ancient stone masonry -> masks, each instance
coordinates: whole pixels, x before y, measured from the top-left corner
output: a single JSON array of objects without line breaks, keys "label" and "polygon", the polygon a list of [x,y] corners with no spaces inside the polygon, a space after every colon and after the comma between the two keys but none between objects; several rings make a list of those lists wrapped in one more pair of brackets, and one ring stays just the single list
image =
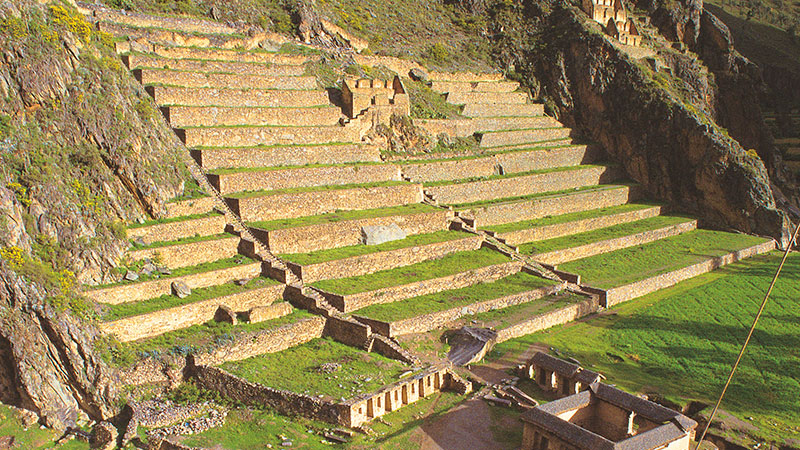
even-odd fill
[{"label": "ancient stone masonry", "polygon": [[632,18],[628,17],[627,11],[623,0],[582,0],[582,10],[594,20],[602,25],[606,33],[623,44],[635,46],[641,45],[641,36]]}]

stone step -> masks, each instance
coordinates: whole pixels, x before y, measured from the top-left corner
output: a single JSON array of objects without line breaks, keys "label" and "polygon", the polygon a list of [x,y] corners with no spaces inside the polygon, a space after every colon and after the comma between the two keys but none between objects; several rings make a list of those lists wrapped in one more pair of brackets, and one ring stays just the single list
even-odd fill
[{"label": "stone step", "polygon": [[446,72],[430,71],[427,78],[432,81],[443,81],[466,82],[498,82],[504,79],[501,73],[482,73],[460,72]]},{"label": "stone step", "polygon": [[344,127],[338,126],[297,127],[293,126],[250,126],[228,127],[202,127],[175,129],[176,135],[189,147],[217,147],[234,146],[238,147],[284,145],[309,145],[335,143],[356,143],[360,141],[360,130],[350,127]]},{"label": "stone step", "polygon": [[204,169],[209,170],[224,168],[253,168],[277,166],[289,166],[313,164],[334,164],[358,162],[381,162],[379,147],[367,144],[331,144],[327,145],[252,147],[201,149],[194,149],[190,151],[194,158]]},{"label": "stone step", "polygon": [[172,46],[197,47],[215,47],[229,49],[242,48],[246,50],[252,50],[265,40],[262,36],[252,37],[224,34],[190,33],[161,28],[142,28],[113,22],[101,21],[97,24],[100,31],[111,34],[115,37],[127,39],[116,44],[136,45],[143,42]]},{"label": "stone step", "polygon": [[146,259],[150,259],[171,269],[200,264],[233,257],[238,254],[240,238],[227,234],[217,236],[213,239],[191,240],[187,242],[176,242],[172,241],[159,245],[130,251],[126,254],[134,261],[140,261]]},{"label": "stone step", "polygon": [[628,186],[608,185],[574,192],[547,194],[524,199],[502,200],[458,207],[457,215],[472,222],[476,228],[536,219],[547,216],[563,214],[625,204],[635,199],[638,195],[638,190]]},{"label": "stone step", "polygon": [[236,280],[253,278],[262,275],[262,262],[253,262],[231,267],[179,276],[171,276],[150,281],[130,282],[86,291],[82,293],[88,298],[99,303],[116,304],[146,300],[170,294],[172,282],[184,282],[191,289],[202,288],[222,284]]},{"label": "stone step", "polygon": [[[419,236],[406,246],[402,246],[405,240],[394,241],[380,245],[366,246],[360,244],[353,248],[361,250],[356,256],[340,257],[348,254],[349,247],[342,248],[343,251],[327,251],[334,254],[329,258],[319,252],[307,254],[281,256],[291,271],[306,284],[317,281],[363,275],[440,258],[448,254],[480,249],[483,241],[481,236],[472,234],[449,231],[443,235],[439,233]],[[435,240],[430,243],[424,243],[425,236],[442,236],[440,241]],[[317,261],[305,263],[301,258],[305,256],[317,256]],[[423,244],[415,244],[422,239]]]},{"label": "stone step", "polygon": [[651,229],[628,235],[603,240],[542,253],[535,253],[530,256],[535,260],[550,265],[556,265],[579,259],[640,245],[689,232],[697,228],[697,221],[688,219],[679,223],[658,228]]},{"label": "stone step", "polygon": [[494,131],[485,133],[481,136],[480,148],[495,148],[524,145],[531,143],[570,138],[572,131],[570,128],[562,127],[556,128],[527,129],[519,130]]},{"label": "stone step", "polygon": [[443,93],[468,92],[515,92],[520,86],[520,82],[503,80],[489,82],[485,81],[479,82],[438,81],[432,81],[432,90]]},{"label": "stone step", "polygon": [[185,219],[177,218],[179,220],[168,220],[161,223],[147,224],[140,226],[132,226],[127,229],[127,234],[129,239],[134,240],[140,239],[147,245],[157,242],[161,242],[197,236],[208,236],[222,233],[225,229],[227,221],[223,214],[215,213],[211,213],[197,217],[191,216]]},{"label": "stone step", "polygon": [[165,85],[181,87],[201,88],[238,89],[266,89],[289,90],[315,90],[318,86],[315,78],[306,76],[271,76],[197,72],[156,69],[134,69],[133,73],[135,78],[143,84],[148,85]]},{"label": "stone step", "polygon": [[302,65],[309,61],[309,57],[298,55],[291,55],[262,51],[252,51],[250,52],[235,50],[215,48],[202,48],[174,47],[158,45],[153,45],[153,54],[164,58],[179,59],[208,60],[234,62],[259,63],[289,65]]},{"label": "stone step", "polygon": [[212,61],[208,60],[172,59],[163,58],[151,55],[139,54],[121,55],[123,61],[129,69],[146,68],[162,69],[176,71],[184,71],[214,73],[224,73],[244,75],[277,76],[300,76],[304,74],[305,70],[304,66],[250,63]]},{"label": "stone step", "polygon": [[462,115],[475,118],[482,117],[531,117],[544,115],[544,104],[488,104],[473,102],[465,105],[462,111]]},{"label": "stone step", "polygon": [[575,146],[529,149],[495,154],[484,157],[429,161],[402,165],[401,169],[404,176],[412,181],[425,182],[432,182],[463,179],[477,177],[489,177],[494,175],[507,174],[572,166],[591,163],[597,159],[599,152],[584,145]]},{"label": "stone step", "polygon": [[342,114],[340,108],[333,106],[329,106],[306,108],[278,107],[273,108],[267,107],[256,108],[216,107],[171,106],[162,108],[162,111],[172,127],[225,126],[253,125],[258,126],[332,126],[337,125]]},{"label": "stone step", "polygon": [[232,210],[245,221],[266,221],[324,214],[342,210],[357,210],[405,205],[423,202],[422,185],[410,183],[398,183],[381,185],[323,187],[319,189],[259,192],[246,193],[239,196],[226,197],[226,201]]},{"label": "stone step", "polygon": [[266,223],[250,223],[253,234],[263,242],[267,242],[270,249],[274,254],[302,253],[362,244],[362,226],[386,226],[397,225],[408,235],[426,234],[448,229],[453,212],[419,203],[405,207],[367,210],[367,211],[333,213],[306,220]]},{"label": "stone step", "polygon": [[614,181],[617,177],[619,172],[616,168],[604,166],[579,166],[565,170],[561,170],[517,176],[511,176],[493,179],[432,186],[426,186],[424,192],[440,204],[461,204],[485,201],[504,198],[518,197],[597,185]]},{"label": "stone step", "polygon": [[[633,222],[661,215],[664,209],[662,206],[650,206],[637,209],[605,214],[602,209],[594,210],[598,212],[590,216],[571,220],[559,220],[559,217],[575,216],[573,214],[565,214],[557,216],[549,216],[555,219],[553,223],[543,224],[519,224],[525,226],[517,230],[496,232],[495,236],[509,245],[514,246],[529,242],[551,239],[579,233],[586,232],[621,224]],[[613,211],[615,207],[607,208]]]},{"label": "stone step", "polygon": [[335,165],[315,167],[281,168],[272,168],[265,170],[221,171],[217,173],[209,173],[208,178],[212,185],[223,195],[236,192],[266,190],[272,190],[330,185],[362,184],[395,181],[402,181],[399,167],[389,164],[364,164],[362,165]]},{"label": "stone step", "polygon": [[209,299],[108,322],[99,323],[100,330],[107,334],[114,334],[122,342],[128,342],[153,337],[172,331],[179,330],[204,323],[214,319],[216,313],[220,306],[225,306],[236,312],[244,312],[256,308],[268,308],[273,310],[272,314],[275,318],[290,314],[293,310],[290,304],[286,302],[274,303],[282,297],[285,286],[281,284],[274,285]]},{"label": "stone step", "polygon": [[99,5],[81,2],[77,5],[82,13],[97,20],[111,22],[141,28],[160,28],[188,33],[198,33],[233,34],[239,32],[236,29],[220,23],[206,20],[172,16],[159,16],[112,9]]},{"label": "stone step", "polygon": [[497,131],[527,129],[550,128],[562,127],[562,124],[553,118],[548,116],[535,116],[531,117],[484,117],[472,119],[475,131],[481,133]]},{"label": "stone step", "polygon": [[160,106],[170,106],[174,105],[187,106],[249,107],[303,107],[330,106],[328,95],[325,91],[316,91],[241,89],[191,88],[164,86],[147,86],[146,90]]},{"label": "stone step", "polygon": [[446,95],[446,102],[457,105],[478,104],[492,104],[490,105],[501,104],[512,105],[527,104],[528,100],[528,94],[523,92],[453,92]]}]

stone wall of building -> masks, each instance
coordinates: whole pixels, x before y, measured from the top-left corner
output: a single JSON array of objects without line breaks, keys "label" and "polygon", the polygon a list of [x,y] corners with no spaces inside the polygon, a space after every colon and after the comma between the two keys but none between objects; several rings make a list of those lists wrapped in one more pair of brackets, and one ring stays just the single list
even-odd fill
[{"label": "stone wall of building", "polygon": [[236,236],[217,239],[153,248],[148,248],[129,252],[128,256],[135,261],[151,259],[170,268],[176,268],[194,265],[230,258],[238,254],[240,238]]},{"label": "stone wall of building", "polygon": [[342,111],[336,106],[308,108],[256,108],[175,106],[162,109],[171,126],[175,127],[200,126],[234,126],[238,125],[283,126],[329,126],[337,124]]},{"label": "stone wall of building", "polygon": [[623,286],[610,289],[606,293],[603,306],[608,307],[645,295],[652,292],[672,286],[682,281],[711,271],[722,266],[756,255],[774,250],[776,246],[775,241],[770,241],[714,258],[686,267]]},{"label": "stone wall of building", "polygon": [[373,304],[389,303],[445,290],[455,289],[472,285],[481,282],[490,282],[517,273],[522,269],[523,263],[519,261],[512,261],[505,263],[470,270],[443,277],[432,279],[360,293],[348,295],[343,295],[320,291],[329,303],[343,312],[351,312]]},{"label": "stone wall of building", "polygon": [[302,107],[325,106],[329,105],[328,96],[324,91],[308,91],[244,90],[206,88],[188,88],[165,86],[149,86],[145,89],[156,101],[159,105],[170,106],[174,105],[236,107]]},{"label": "stone wall of building", "polygon": [[176,281],[182,281],[192,289],[194,289],[223,284],[238,279],[248,279],[261,275],[263,263],[258,262],[239,266],[182,276],[173,277],[150,281],[138,282],[97,289],[87,290],[83,294],[92,300],[100,303],[115,304],[145,300],[162,296],[171,293],[171,284]]},{"label": "stone wall of building", "polygon": [[269,305],[282,297],[285,286],[281,284],[254,289],[230,295],[201,301],[108,322],[99,323],[100,330],[108,334],[115,334],[120,341],[124,342],[147,338],[212,320],[220,305],[226,306],[237,312],[243,312],[255,307]]},{"label": "stone wall of building", "polygon": [[224,215],[220,214],[201,218],[182,221],[157,224],[139,227],[128,228],[127,233],[129,238],[133,240],[140,239],[147,244],[169,241],[197,235],[205,236],[222,233],[225,229],[227,221]]},{"label": "stone wall of building", "polygon": [[692,220],[689,221],[653,230],[646,231],[634,234],[587,244],[575,247],[567,248],[550,252],[532,255],[533,259],[549,264],[554,265],[587,257],[647,243],[684,233],[696,229],[698,221]]},{"label": "stone wall of building", "polygon": [[391,216],[327,223],[302,227],[265,231],[254,228],[252,233],[260,240],[267,243],[271,251],[276,254],[297,253],[302,253],[332,248],[344,247],[361,243],[361,228],[367,226],[386,225],[397,224],[407,235],[431,233],[447,229],[453,213],[449,211],[442,210],[436,211],[398,216]]},{"label": "stone wall of building", "polygon": [[413,264],[442,257],[452,253],[480,249],[483,240],[481,236],[473,235],[464,238],[424,245],[368,254],[303,266],[290,262],[286,263],[289,268],[293,272],[306,283],[329,279],[342,278],[361,275]]},{"label": "stone wall of building", "polygon": [[522,336],[528,335],[554,326],[564,324],[573,321],[590,314],[597,312],[599,308],[599,303],[598,298],[594,297],[586,300],[563,307],[553,311],[542,314],[528,320],[498,331],[496,342],[499,343]]},{"label": "stone wall of building", "polygon": [[237,168],[262,167],[282,165],[331,164],[354,162],[380,162],[380,149],[376,146],[365,144],[337,144],[333,145],[271,147],[220,148],[197,150],[191,150],[192,157],[203,167],[208,170],[231,167]]},{"label": "stone wall of building", "polygon": [[421,184],[399,184],[399,185],[323,190],[242,198],[227,198],[226,200],[231,209],[245,221],[263,220],[267,221],[272,220],[317,215],[343,210],[358,210],[406,205],[421,202],[423,197]]}]

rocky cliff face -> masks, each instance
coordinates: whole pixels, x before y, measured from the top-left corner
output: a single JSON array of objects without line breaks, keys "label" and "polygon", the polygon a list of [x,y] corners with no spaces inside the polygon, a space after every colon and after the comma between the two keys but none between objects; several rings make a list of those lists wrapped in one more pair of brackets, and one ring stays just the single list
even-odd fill
[{"label": "rocky cliff face", "polygon": [[102,35],[69,4],[22,1],[0,3],[0,166],[0,352],[0,401],[38,412],[44,424],[63,429],[86,418],[99,419],[113,415],[114,390],[106,366],[94,353],[93,305],[80,297],[76,286],[109,281],[116,261],[127,246],[124,223],[162,215],[167,200],[181,194],[188,176],[182,160],[184,151],[148,96],[129,75],[113,51],[110,37]]},{"label": "rocky cliff face", "polygon": [[668,202],[677,208],[701,217],[703,225],[771,236],[785,241],[787,223],[783,213],[776,208],[767,171],[760,158],[750,154],[707,115],[682,98],[675,96],[666,85],[670,81],[645,65],[632,60],[584,22],[581,12],[569,7],[555,6],[552,11],[543,11],[533,2],[528,2],[525,22],[515,26],[535,31],[529,39],[501,38],[501,59],[514,66],[541,95],[548,100],[562,122],[582,132],[586,139],[601,144],[615,161],[623,166],[631,178],[642,185],[652,198]]}]

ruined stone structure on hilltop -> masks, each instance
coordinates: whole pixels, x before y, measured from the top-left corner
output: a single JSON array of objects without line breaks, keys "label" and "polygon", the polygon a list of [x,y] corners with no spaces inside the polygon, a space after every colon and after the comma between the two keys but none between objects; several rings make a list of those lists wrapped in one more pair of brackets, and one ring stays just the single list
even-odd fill
[{"label": "ruined stone structure on hilltop", "polygon": [[638,46],[641,44],[641,37],[635,24],[631,18],[629,18],[623,0],[582,0],[582,7],[583,11],[603,26],[605,32],[616,39],[623,44],[627,45]]}]

